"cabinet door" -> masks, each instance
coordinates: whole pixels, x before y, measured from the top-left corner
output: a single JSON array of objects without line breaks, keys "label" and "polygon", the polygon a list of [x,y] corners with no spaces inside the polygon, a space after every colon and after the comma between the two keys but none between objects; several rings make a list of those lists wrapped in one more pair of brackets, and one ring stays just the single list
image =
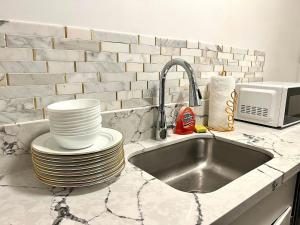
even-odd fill
[{"label": "cabinet door", "polygon": [[290,221],[292,208],[293,207],[289,207],[274,223],[273,225],[290,225]]}]

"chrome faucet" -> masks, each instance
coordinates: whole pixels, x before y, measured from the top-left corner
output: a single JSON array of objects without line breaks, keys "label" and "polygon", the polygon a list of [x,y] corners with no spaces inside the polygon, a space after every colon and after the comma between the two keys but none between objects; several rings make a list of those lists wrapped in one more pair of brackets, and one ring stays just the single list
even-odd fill
[{"label": "chrome faucet", "polygon": [[166,115],[165,114],[165,86],[166,76],[169,70],[172,66],[177,65],[182,66],[186,72],[188,76],[189,82],[189,106],[199,106],[202,104],[201,101],[202,97],[195,78],[193,70],[190,64],[185,61],[181,59],[173,59],[167,63],[163,68],[161,73],[159,89],[159,99],[158,118],[156,128],[156,140],[161,140],[166,139],[167,135]]}]

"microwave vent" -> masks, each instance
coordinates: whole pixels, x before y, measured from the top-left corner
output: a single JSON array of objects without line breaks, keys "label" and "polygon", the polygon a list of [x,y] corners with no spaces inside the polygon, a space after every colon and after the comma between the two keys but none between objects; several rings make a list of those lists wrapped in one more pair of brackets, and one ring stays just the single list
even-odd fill
[{"label": "microwave vent", "polygon": [[240,111],[242,114],[246,114],[255,116],[264,117],[268,117],[269,113],[269,110],[266,108],[254,106],[242,104],[241,107]]}]

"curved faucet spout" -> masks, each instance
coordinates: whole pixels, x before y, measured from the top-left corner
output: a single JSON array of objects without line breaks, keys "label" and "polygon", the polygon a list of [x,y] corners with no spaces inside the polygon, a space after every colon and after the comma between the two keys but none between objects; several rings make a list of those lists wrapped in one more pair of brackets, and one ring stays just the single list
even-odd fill
[{"label": "curved faucet spout", "polygon": [[159,89],[159,99],[158,118],[156,130],[156,139],[159,140],[165,139],[167,135],[167,127],[166,123],[165,106],[165,88],[166,76],[172,66],[173,67],[174,65],[178,65],[184,68],[188,76],[189,82],[189,105],[192,106],[200,106],[202,97],[199,89],[197,83],[193,70],[190,64],[185,61],[181,59],[174,59],[170,61],[163,67],[161,74]]}]

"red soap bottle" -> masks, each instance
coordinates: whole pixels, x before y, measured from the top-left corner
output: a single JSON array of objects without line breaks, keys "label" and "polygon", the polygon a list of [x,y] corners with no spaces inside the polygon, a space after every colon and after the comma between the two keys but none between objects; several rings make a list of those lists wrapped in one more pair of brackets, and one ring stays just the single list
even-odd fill
[{"label": "red soap bottle", "polygon": [[182,135],[189,134],[193,133],[195,126],[195,114],[193,110],[189,107],[182,107],[179,112],[176,121],[176,126],[174,130],[174,133]]}]

